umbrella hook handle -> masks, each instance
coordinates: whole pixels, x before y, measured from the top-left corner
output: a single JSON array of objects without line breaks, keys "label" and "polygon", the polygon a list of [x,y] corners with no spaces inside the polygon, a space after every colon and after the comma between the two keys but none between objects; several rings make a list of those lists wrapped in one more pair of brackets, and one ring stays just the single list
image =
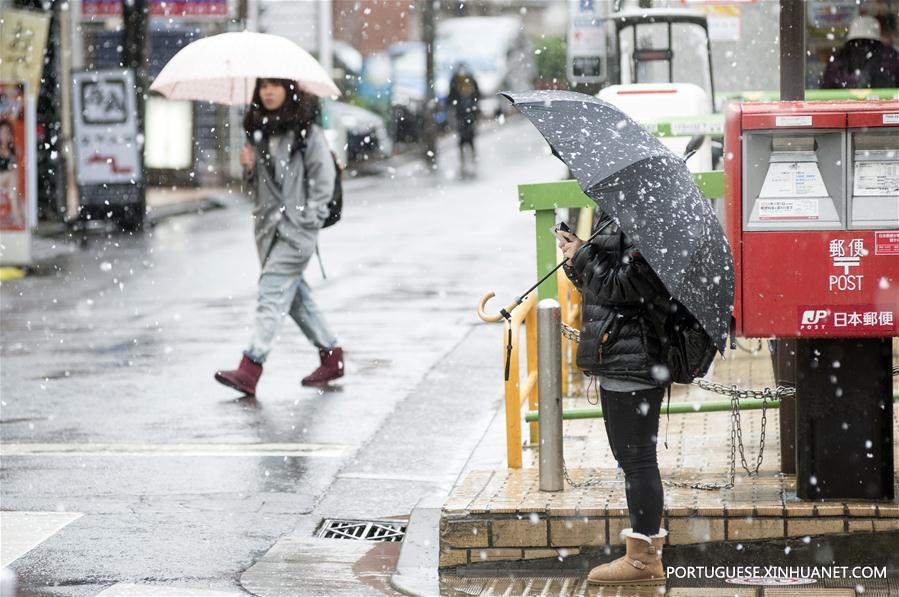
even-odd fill
[{"label": "umbrella hook handle", "polygon": [[[477,310],[478,315],[482,321],[490,323],[498,322],[504,319],[510,319],[512,311],[523,302],[524,298],[537,288],[567,262],[563,258],[563,261],[557,265],[517,299],[510,303],[496,315],[488,315],[485,311],[485,306],[487,302],[495,296],[495,292],[488,292],[480,299]],[[610,218],[584,242],[588,244],[604,230],[612,224],[614,220]]]},{"label": "umbrella hook handle", "polygon": [[486,303],[496,295],[492,291],[485,294],[480,300],[478,304],[477,311],[479,317],[483,322],[492,323],[502,321],[505,317],[510,312],[521,303],[517,300],[512,302],[508,305],[499,313],[495,315],[488,315],[485,310]]}]

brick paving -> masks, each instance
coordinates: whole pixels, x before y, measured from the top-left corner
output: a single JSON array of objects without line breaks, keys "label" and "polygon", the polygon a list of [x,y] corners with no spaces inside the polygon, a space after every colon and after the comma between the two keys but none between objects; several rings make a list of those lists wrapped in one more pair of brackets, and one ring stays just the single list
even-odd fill
[{"label": "brick paving", "polygon": [[[561,556],[573,554],[585,545],[620,545],[619,531],[628,525],[623,476],[612,457],[601,418],[564,422],[564,451],[567,468],[575,483],[589,482],[589,487],[567,487],[560,493],[539,492],[537,451],[525,448],[524,469],[473,470],[455,487],[444,506],[441,527],[441,567],[473,562],[545,557],[548,549]],[[765,454],[758,476],[749,477],[742,469],[738,452],[736,482],[732,489],[712,491],[665,487],[664,526],[670,529],[669,543],[674,544],[798,537],[843,533],[899,530],[899,502],[804,502],[795,497],[795,477],[780,474],[778,409],[768,410]],[[664,416],[664,404],[659,433],[659,462],[664,480],[725,483],[729,461],[730,412]],[[726,360],[717,361],[707,380],[755,389],[774,386],[769,351],[756,342],[743,340],[742,345],[758,351],[730,351]],[[750,466],[755,462],[762,426],[761,410],[741,412],[745,456]],[[693,386],[676,386],[672,392],[671,403],[697,403],[728,398]],[[899,409],[894,410],[894,462],[899,463]],[[565,399],[565,408],[588,407],[584,398]],[[899,363],[899,342],[894,341],[894,363]],[[663,446],[667,428],[668,450]],[[585,387],[575,389],[586,396]]]}]

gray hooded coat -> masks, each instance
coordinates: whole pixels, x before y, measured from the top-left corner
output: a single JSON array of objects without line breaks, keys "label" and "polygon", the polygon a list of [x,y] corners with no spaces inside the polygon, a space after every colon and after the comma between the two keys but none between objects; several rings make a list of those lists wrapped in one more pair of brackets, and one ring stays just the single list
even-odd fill
[{"label": "gray hooded coat", "polygon": [[304,149],[292,152],[295,134],[291,132],[271,137],[268,146],[255,145],[257,160],[253,171],[247,178],[248,193],[254,201],[253,211],[256,244],[263,273],[300,275],[316,249],[319,230],[328,215],[327,205],[333,193],[336,171],[327,141],[321,127],[313,125],[306,136]]}]

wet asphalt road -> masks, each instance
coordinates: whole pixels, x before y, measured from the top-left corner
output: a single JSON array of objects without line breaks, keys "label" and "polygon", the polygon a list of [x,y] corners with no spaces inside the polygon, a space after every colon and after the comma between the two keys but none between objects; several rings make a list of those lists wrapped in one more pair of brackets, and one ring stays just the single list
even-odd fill
[{"label": "wet asphalt road", "polygon": [[[501,301],[527,286],[533,275],[533,216],[518,213],[515,184],[559,179],[563,172],[537,133],[522,121],[513,121],[480,138],[479,177],[459,181],[455,151],[441,160],[441,172],[431,175],[410,164],[376,178],[346,182],[344,221],[321,235],[321,250],[329,278],[323,280],[314,262],[308,271],[310,283],[347,352],[347,377],[324,392],[299,386],[299,379],[316,366],[317,356],[289,319],[265,368],[257,400],[243,399],[212,380],[215,369],[235,366],[249,334],[258,272],[248,206],[239,202],[230,208],[169,219],[141,236],[96,236],[82,249],[58,260],[55,271],[4,284],[0,292],[2,327],[0,402],[2,511],[70,512],[84,514],[11,564],[23,594],[91,595],[122,582],[240,591],[239,578],[281,536],[298,528],[312,533],[322,513],[380,517],[407,514],[421,494],[448,489],[495,407],[500,388],[499,339],[495,329],[484,333],[473,312],[477,300],[486,290],[497,290]],[[416,408],[396,408],[422,389],[422,379],[475,332],[493,335],[460,361],[458,375],[466,390],[433,402],[444,410],[431,421],[427,400],[408,403]],[[472,413],[460,422],[447,409]]]}]

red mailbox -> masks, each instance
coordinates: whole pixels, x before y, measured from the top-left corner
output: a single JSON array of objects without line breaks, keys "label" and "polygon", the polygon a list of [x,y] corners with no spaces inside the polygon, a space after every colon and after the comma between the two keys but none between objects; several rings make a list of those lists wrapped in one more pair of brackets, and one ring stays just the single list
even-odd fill
[{"label": "red mailbox", "polygon": [[899,101],[859,101],[855,102],[798,102],[752,103],[729,106],[726,116],[726,171],[727,229],[736,267],[735,310],[738,334],[750,337],[884,337],[897,336],[899,310]]}]

